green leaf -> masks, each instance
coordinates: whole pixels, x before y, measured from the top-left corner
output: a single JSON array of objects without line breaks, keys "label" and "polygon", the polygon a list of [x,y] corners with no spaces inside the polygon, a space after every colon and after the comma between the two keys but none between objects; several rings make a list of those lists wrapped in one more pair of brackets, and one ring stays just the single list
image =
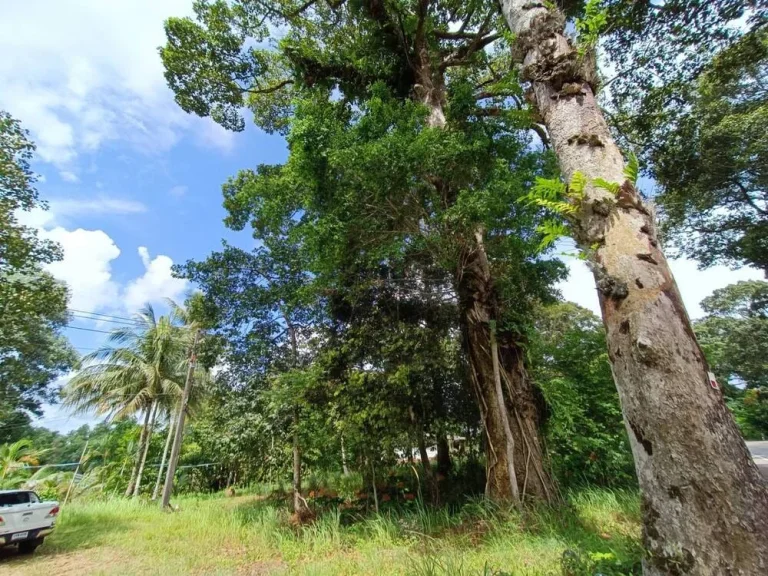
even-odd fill
[{"label": "green leaf", "polygon": [[639,173],[639,161],[637,157],[634,152],[630,151],[627,155],[627,164],[624,170],[624,177],[634,185],[636,185],[638,179]]},{"label": "green leaf", "polygon": [[596,178],[591,182],[598,188],[603,189],[615,195],[618,195],[620,188],[620,184],[615,182],[610,182],[602,178]]},{"label": "green leaf", "polygon": [[586,176],[578,171],[574,173],[568,186],[567,193],[568,196],[579,201],[583,200],[585,188],[586,188],[587,180]]},{"label": "green leaf", "polygon": [[538,251],[542,252],[555,242],[560,238],[568,234],[568,228],[562,222],[550,219],[545,221],[537,227],[537,231],[543,235],[542,239],[538,247]]}]

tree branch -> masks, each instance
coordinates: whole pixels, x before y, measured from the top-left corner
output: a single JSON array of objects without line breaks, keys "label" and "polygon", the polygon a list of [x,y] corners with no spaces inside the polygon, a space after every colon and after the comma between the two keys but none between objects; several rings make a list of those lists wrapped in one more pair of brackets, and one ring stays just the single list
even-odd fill
[{"label": "tree branch", "polygon": [[484,37],[480,35],[476,36],[474,41],[461,46],[450,55],[444,59],[440,65],[440,69],[444,70],[449,67],[463,65],[467,63],[469,58],[475,53],[501,37],[501,34],[492,34]]},{"label": "tree branch", "polygon": [[736,179],[732,179],[731,182],[738,188],[741,193],[742,198],[751,206],[754,210],[763,215],[768,215],[768,210],[760,207],[756,204],[754,199],[750,196],[749,191],[741,182]]},{"label": "tree branch", "polygon": [[266,88],[260,89],[245,89],[244,91],[251,94],[266,94],[273,93],[286,86],[294,83],[294,80],[287,79],[282,81],[275,85]]},{"label": "tree branch", "polygon": [[462,32],[460,31],[452,32],[444,30],[434,30],[433,32],[436,37],[440,39],[452,40],[467,39],[473,40],[477,37],[477,33],[473,32]]}]

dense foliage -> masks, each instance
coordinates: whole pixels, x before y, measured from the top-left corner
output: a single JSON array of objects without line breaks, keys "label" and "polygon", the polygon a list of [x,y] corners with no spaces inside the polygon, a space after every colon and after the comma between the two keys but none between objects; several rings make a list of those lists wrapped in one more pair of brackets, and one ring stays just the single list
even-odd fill
[{"label": "dense foliage", "polygon": [[745,437],[749,439],[764,439],[768,434],[768,363],[765,352],[768,342],[768,283],[761,281],[742,281],[718,290],[701,302],[707,316],[695,322],[695,329],[714,371],[725,387],[725,392],[729,399],[729,404]]},{"label": "dense foliage", "polygon": [[67,288],[42,269],[44,265],[61,258],[60,250],[55,244],[39,238],[34,230],[19,223],[19,212],[45,207],[35,187],[36,177],[30,166],[35,147],[20,123],[5,112],[0,111],[0,319],[0,438],[0,442],[18,439],[30,420],[29,413],[39,415],[42,402],[55,400],[56,391],[51,385],[57,377],[75,365],[77,354],[59,332],[67,321]]},{"label": "dense foliage", "polygon": [[[27,425],[43,401],[55,399],[50,381],[74,363],[74,355],[57,331],[66,321],[66,290],[42,269],[61,254],[18,223],[18,212],[40,206],[29,165],[33,147],[16,120],[0,115],[0,487],[30,486],[50,498],[118,495],[156,498],[172,446],[169,485],[183,492],[259,490],[270,515],[294,526],[333,518],[335,530],[372,512],[396,512],[401,525],[445,511],[445,527],[469,532],[496,514],[537,522],[538,499],[560,505],[563,493],[586,486],[634,489],[638,483],[599,317],[560,298],[555,286],[566,274],[552,243],[566,229],[547,220],[546,212],[579,213],[586,185],[616,193],[619,208],[649,214],[640,203],[619,205],[638,180],[637,156],[627,164],[625,185],[575,176],[567,183],[560,178],[549,139],[511,62],[521,40],[507,33],[498,7],[485,2],[196,0],[192,18],[171,18],[166,24],[167,43],[159,52],[178,105],[233,130],[244,130],[246,110],[260,129],[285,136],[289,155],[282,164],[247,166],[222,185],[226,227],[251,234],[253,250],[229,246],[173,269],[201,289],[183,308],[169,302],[170,314],[158,317],[150,305],[83,362],[62,393],[65,406],[106,419],[63,435]],[[617,64],[617,78],[608,80],[612,127],[637,151],[655,180],[668,242],[705,265],[747,263],[768,270],[766,235],[766,14],[763,6],[737,0],[638,2],[565,2],[578,42],[579,67],[601,49]],[[705,298],[695,332],[745,438],[762,440],[768,433],[768,283],[740,281]],[[617,543],[618,553],[565,551],[560,564],[565,574],[637,573],[636,538]],[[627,293],[607,295],[607,276],[600,283],[602,309],[619,310]],[[500,468],[507,476],[508,499],[491,485]],[[628,416],[635,448],[653,456]],[[583,254],[599,277],[601,262],[585,247]],[[552,99],[585,96],[565,86]],[[650,219],[641,230],[657,249]],[[626,335],[634,328],[627,319],[617,330]],[[652,253],[637,259],[658,266]],[[578,145],[604,148],[592,139]]]},{"label": "dense foliage", "polygon": [[670,248],[698,260],[704,267],[717,263],[732,265],[748,264],[766,271],[768,246],[768,182],[765,170],[768,156],[765,128],[768,117],[768,101],[766,89],[768,46],[765,26],[768,16],[765,5],[746,0],[676,0],[657,5],[652,2],[619,2],[608,2],[609,34],[605,44],[616,70],[609,89],[615,113],[611,118],[623,137],[647,162],[647,171],[659,187],[657,200],[662,209]]},{"label": "dense foliage", "polygon": [[552,412],[547,423],[547,434],[549,453],[554,467],[565,484],[632,485],[635,474],[618,398],[605,348],[604,329],[598,317],[577,305],[565,302],[538,310],[536,339],[533,351],[537,357],[536,376]]}]

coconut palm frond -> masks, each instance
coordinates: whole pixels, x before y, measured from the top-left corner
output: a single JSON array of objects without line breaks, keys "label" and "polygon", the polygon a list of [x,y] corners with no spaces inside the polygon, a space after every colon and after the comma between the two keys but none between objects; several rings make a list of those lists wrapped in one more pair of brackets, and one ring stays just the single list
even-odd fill
[{"label": "coconut palm frond", "polygon": [[[189,363],[189,354],[197,327],[190,326],[187,310],[168,299],[169,312],[168,316],[157,316],[152,305],[147,304],[134,316],[136,326],[117,328],[111,334],[106,345],[82,358],[83,369],[71,379],[62,392],[63,404],[79,413],[94,411],[110,420],[128,419],[158,403],[162,415],[176,409],[183,390]],[[196,382],[205,383],[208,378],[206,371],[198,367],[194,374]],[[192,393],[191,403],[196,403],[204,387],[200,386]]]}]

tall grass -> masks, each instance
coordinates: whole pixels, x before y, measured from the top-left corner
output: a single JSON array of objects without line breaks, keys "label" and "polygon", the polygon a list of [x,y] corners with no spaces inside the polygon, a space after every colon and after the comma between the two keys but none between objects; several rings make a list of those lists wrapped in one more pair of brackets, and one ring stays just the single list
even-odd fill
[{"label": "tall grass", "polygon": [[569,574],[593,574],[596,565],[603,574],[629,574],[639,559],[639,504],[635,493],[598,490],[573,492],[561,507],[533,507],[521,512],[474,498],[457,509],[436,509],[417,502],[409,507],[393,507],[378,515],[359,513],[345,515],[337,507],[320,513],[313,523],[301,526],[292,525],[290,511],[283,501],[271,497],[273,490],[253,488],[248,495],[178,498],[176,512],[162,512],[153,504],[116,499],[97,502],[75,502],[63,509],[57,530],[32,558],[8,557],[0,561],[0,575],[56,573],[76,564],[78,574],[246,574],[467,576],[540,575],[561,573],[564,553],[569,560]]}]

